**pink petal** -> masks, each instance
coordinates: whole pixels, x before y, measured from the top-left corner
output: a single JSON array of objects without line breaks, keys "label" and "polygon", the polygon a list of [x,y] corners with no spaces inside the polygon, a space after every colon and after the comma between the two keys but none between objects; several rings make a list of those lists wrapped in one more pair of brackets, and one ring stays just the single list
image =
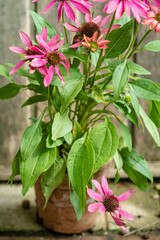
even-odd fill
[{"label": "pink petal", "polygon": [[160,32],[160,23],[158,23],[155,29],[155,32]]},{"label": "pink petal", "polygon": [[62,61],[60,61],[60,65],[61,64],[66,68],[67,76],[69,77],[68,69],[67,68],[66,64]]},{"label": "pink petal", "polygon": [[119,0],[111,0],[111,1],[107,3],[103,10],[105,12],[109,13],[109,14],[114,12],[117,8],[119,3]]},{"label": "pink petal", "polygon": [[55,65],[55,71],[58,76],[60,79],[63,85],[65,85],[65,81],[62,77],[60,73],[59,69],[57,65]]},{"label": "pink petal", "polygon": [[124,12],[124,5],[123,1],[121,1],[118,6],[116,11],[115,18],[117,20],[121,18]]},{"label": "pink petal", "polygon": [[99,25],[99,28],[103,27],[110,19],[112,17],[109,15],[107,16],[103,19]]},{"label": "pink petal", "polygon": [[97,24],[101,21],[102,17],[102,16],[99,15],[95,17],[92,21],[93,22],[96,24]]},{"label": "pink petal", "polygon": [[36,46],[32,46],[28,49],[30,50],[38,52],[44,55],[46,55],[46,52],[45,52],[38,47]]},{"label": "pink petal", "polygon": [[69,30],[70,31],[75,32],[79,32],[80,30],[80,29],[76,27],[71,24],[67,23],[62,24],[66,27],[65,28]]},{"label": "pink petal", "polygon": [[84,4],[82,4],[77,1],[74,1],[70,0],[70,1],[77,10],[83,13],[85,13],[89,12],[88,8],[84,6],[86,5]]},{"label": "pink petal", "polygon": [[37,55],[25,55],[25,58],[30,59],[35,59],[35,58],[39,59],[43,59],[45,57],[42,55],[35,54]]},{"label": "pink petal", "polygon": [[74,12],[67,2],[65,0],[64,2],[64,6],[65,12],[67,16],[71,21],[75,21],[75,16]]},{"label": "pink petal", "polygon": [[20,37],[23,43],[28,47],[32,46],[32,43],[30,38],[27,33],[21,31],[20,33]]},{"label": "pink petal", "polygon": [[135,220],[134,216],[127,212],[121,209],[117,209],[117,210],[121,216],[129,220]]},{"label": "pink petal", "polygon": [[107,196],[109,192],[109,189],[107,180],[105,176],[103,176],[102,179],[102,187],[105,194]]},{"label": "pink petal", "polygon": [[47,45],[47,43],[43,40],[42,36],[38,35],[36,35],[36,38],[41,47],[43,47],[46,51],[50,53],[51,51],[50,47]]},{"label": "pink petal", "polygon": [[41,67],[49,62],[47,60],[39,59],[35,59],[31,62],[31,66],[34,67]]},{"label": "pink petal", "polygon": [[95,190],[89,189],[87,189],[87,194],[93,199],[97,201],[103,202],[104,201],[102,196],[94,191]]},{"label": "pink petal", "polygon": [[76,48],[82,45],[82,42],[81,42],[74,44],[68,47],[72,48]]},{"label": "pink petal", "polygon": [[45,76],[43,82],[45,87],[48,87],[50,84],[53,78],[54,71],[53,66],[54,65],[51,65],[48,70],[48,74]]},{"label": "pink petal", "polygon": [[14,66],[14,67],[9,74],[10,75],[15,73],[27,60],[23,60],[21,61]]},{"label": "pink petal", "polygon": [[58,6],[57,11],[58,9],[58,24],[60,20],[62,15],[63,4],[62,1],[61,1]]},{"label": "pink petal", "polygon": [[153,3],[159,8],[160,8],[160,1],[158,0],[152,0]]},{"label": "pink petal", "polygon": [[59,40],[60,36],[60,34],[58,34],[56,35],[50,39],[48,43],[47,43],[49,47],[51,47]]},{"label": "pink petal", "polygon": [[10,50],[16,53],[25,54],[28,52],[24,49],[19,47],[9,47]]},{"label": "pink petal", "polygon": [[47,6],[43,12],[44,13],[50,9],[58,0],[55,0],[53,1],[47,5]]},{"label": "pink petal", "polygon": [[41,34],[41,36],[45,42],[46,42],[48,35],[48,31],[46,25],[42,30],[40,36]]},{"label": "pink petal", "polygon": [[134,191],[135,190],[131,189],[126,191],[118,197],[118,201],[121,202],[128,200],[132,195]]},{"label": "pink petal", "polygon": [[104,192],[101,186],[98,181],[94,180],[92,180],[93,185],[94,185],[101,194],[104,198],[105,196]]},{"label": "pink petal", "polygon": [[91,13],[86,13],[85,16],[85,21],[87,22],[91,22],[92,21],[92,17]]},{"label": "pink petal", "polygon": [[47,75],[48,74],[48,70],[45,64],[44,66],[40,67],[38,67],[39,72],[43,75]]},{"label": "pink petal", "polygon": [[88,205],[88,210],[89,212],[93,212],[103,207],[104,207],[102,203],[93,203]]},{"label": "pink petal", "polygon": [[59,42],[51,47],[51,50],[59,49],[64,43],[65,41],[65,39],[64,39],[60,41]]}]

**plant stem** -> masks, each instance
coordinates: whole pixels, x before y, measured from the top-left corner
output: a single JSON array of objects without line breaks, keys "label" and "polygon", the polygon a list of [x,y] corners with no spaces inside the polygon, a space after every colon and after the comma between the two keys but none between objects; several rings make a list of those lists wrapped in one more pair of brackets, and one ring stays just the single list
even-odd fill
[{"label": "plant stem", "polygon": [[48,87],[48,110],[50,118],[50,120],[52,120],[52,116],[51,105],[51,97],[50,92],[51,88],[50,90],[50,84]]},{"label": "plant stem", "polygon": [[131,52],[127,58],[129,59],[134,53],[139,46],[148,35],[152,30],[148,30],[146,33],[138,43]]},{"label": "plant stem", "polygon": [[[65,27],[64,26],[63,24],[65,35],[67,45],[69,43],[68,38],[67,31]],[[62,10],[62,19],[63,23],[65,23],[64,12],[64,10]]]},{"label": "plant stem", "polygon": [[137,22],[135,31],[134,36],[134,37],[128,50],[123,58],[124,59],[125,59],[131,50],[135,43],[137,36],[139,27],[139,23]]}]

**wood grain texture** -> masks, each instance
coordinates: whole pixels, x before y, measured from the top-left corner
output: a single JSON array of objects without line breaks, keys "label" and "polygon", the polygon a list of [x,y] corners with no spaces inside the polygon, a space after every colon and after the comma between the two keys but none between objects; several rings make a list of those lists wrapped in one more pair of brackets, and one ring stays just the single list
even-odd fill
[{"label": "wood grain texture", "polygon": [[[0,20],[0,54],[1,52],[0,65],[9,62],[15,64],[21,60],[21,57],[16,54],[12,52],[7,48],[10,46],[18,46],[25,47],[21,42],[19,35],[20,30],[30,33],[30,22],[28,12],[30,4],[30,0],[16,0],[16,5],[14,0],[0,0],[0,7],[1,11]],[[0,102],[0,138],[0,163],[5,165],[11,163],[15,154],[19,148],[21,137],[25,128],[28,124],[27,120],[30,115],[30,108],[26,109],[21,109],[21,105],[25,102],[25,97],[23,94],[19,94],[19,95],[12,99],[3,101]],[[16,74],[14,74],[13,77],[18,84],[26,84],[26,78],[21,78]],[[0,87],[8,83],[7,80],[0,76]]]}]

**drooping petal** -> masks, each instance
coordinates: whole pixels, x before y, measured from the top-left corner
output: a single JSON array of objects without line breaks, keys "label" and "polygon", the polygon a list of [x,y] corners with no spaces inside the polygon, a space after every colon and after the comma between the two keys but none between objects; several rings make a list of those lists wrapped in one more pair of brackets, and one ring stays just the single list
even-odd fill
[{"label": "drooping petal", "polygon": [[47,43],[43,40],[42,36],[38,35],[36,35],[36,38],[41,47],[43,47],[46,51],[50,53],[51,51],[50,47],[47,45]]},{"label": "drooping petal", "polygon": [[21,61],[15,65],[13,69],[10,71],[9,75],[14,74],[24,63],[28,60],[23,60]]},{"label": "drooping petal", "polygon": [[58,24],[60,20],[62,15],[63,4],[62,1],[61,1],[58,6],[57,11],[58,9]]},{"label": "drooping petal", "polygon": [[103,19],[102,20],[99,25],[99,28],[103,27],[107,22],[108,24],[109,19],[110,21],[111,16],[109,15],[107,16]]},{"label": "drooping petal", "polygon": [[159,8],[160,8],[160,1],[158,0],[152,0],[153,3]]},{"label": "drooping petal", "polygon": [[68,47],[72,48],[76,48],[82,45],[82,42],[81,42],[74,44]]},{"label": "drooping petal", "polygon": [[47,44],[48,44],[49,47],[52,47],[59,39],[60,38],[60,34],[58,34],[56,35],[49,40]]},{"label": "drooping petal", "polygon": [[64,9],[67,16],[71,21],[75,21],[75,16],[74,12],[67,2],[65,0],[64,3]]},{"label": "drooping petal", "polygon": [[75,32],[79,32],[80,30],[80,29],[71,24],[67,23],[62,24],[66,27],[65,28],[69,30],[70,31]]},{"label": "drooping petal", "polygon": [[28,47],[32,46],[32,42],[30,38],[27,33],[21,31],[20,33],[20,37],[23,43]]},{"label": "drooping petal", "polygon": [[131,189],[126,191],[118,197],[118,201],[121,202],[128,200],[132,195],[134,192],[134,191],[135,190]]},{"label": "drooping petal", "polygon": [[46,75],[45,76],[43,82],[45,87],[48,87],[50,84],[53,78],[54,70],[53,65],[51,65],[48,70],[48,74]]},{"label": "drooping petal", "polygon": [[10,50],[16,53],[25,54],[28,52],[24,49],[19,47],[9,47]]},{"label": "drooping petal", "polygon": [[59,77],[61,82],[62,82],[63,85],[65,85],[65,81],[61,75],[61,74],[57,65],[55,65],[55,71],[58,76]]},{"label": "drooping petal", "polygon": [[44,76],[48,74],[48,70],[46,66],[46,65],[43,66],[38,68],[38,69],[43,76],[44,74]]},{"label": "drooping petal", "polygon": [[50,9],[58,0],[55,0],[53,1],[47,5],[47,6],[43,12],[44,13]]},{"label": "drooping petal", "polygon": [[99,15],[95,17],[92,21],[93,22],[96,24],[97,24],[101,21],[102,17],[103,16]]},{"label": "drooping petal", "polygon": [[48,61],[43,59],[35,59],[31,62],[31,66],[34,67],[42,67],[44,65],[48,63]]},{"label": "drooping petal", "polygon": [[88,210],[89,212],[93,212],[103,207],[103,204],[101,203],[91,203],[90,205],[89,203]]},{"label": "drooping petal", "polygon": [[117,210],[121,216],[129,220],[135,220],[134,216],[129,213],[125,211],[120,208],[117,209]]},{"label": "drooping petal", "polygon": [[45,42],[46,42],[48,35],[48,31],[46,25],[42,30],[40,36],[41,34],[41,36]]},{"label": "drooping petal", "polygon": [[104,192],[101,186],[98,181],[94,180],[92,180],[93,185],[94,185],[101,194],[104,198],[105,196]]},{"label": "drooping petal", "polygon": [[123,1],[121,1],[118,6],[115,14],[115,19],[117,20],[121,18],[124,12],[124,5]]},{"label": "drooping petal", "polygon": [[89,12],[88,8],[84,5],[86,4],[82,4],[77,1],[74,1],[70,0],[70,1],[75,8],[79,11],[83,13],[85,13]]},{"label": "drooping petal", "polygon": [[63,61],[60,61],[60,65],[61,64],[66,68],[67,76],[69,77],[68,69],[66,65]]},{"label": "drooping petal", "polygon": [[107,196],[109,192],[109,189],[107,180],[105,176],[103,176],[102,179],[102,187],[105,194]]},{"label": "drooping petal", "polygon": [[51,47],[51,50],[55,50],[58,49],[64,44],[65,40],[66,39],[64,39],[60,41],[56,44]]},{"label": "drooping petal", "polygon": [[87,194],[93,199],[97,201],[103,202],[104,201],[102,196],[94,191],[95,190],[89,189],[87,189]]}]

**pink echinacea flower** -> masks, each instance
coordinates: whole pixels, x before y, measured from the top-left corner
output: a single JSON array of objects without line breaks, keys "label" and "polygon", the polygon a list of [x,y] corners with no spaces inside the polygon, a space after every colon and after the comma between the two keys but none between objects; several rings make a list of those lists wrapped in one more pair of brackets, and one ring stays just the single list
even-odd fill
[{"label": "pink echinacea flower", "polygon": [[[44,49],[44,54],[42,59],[36,58],[33,59],[30,65],[34,68],[38,68],[42,75],[43,74],[44,75],[44,79],[43,82],[45,87],[48,87],[50,84],[52,80],[55,71],[56,75],[57,74],[61,81],[64,86],[65,82],[65,81],[61,75],[58,65],[62,64],[66,69],[67,74],[69,77],[68,69],[69,71],[70,65],[63,53],[57,51],[63,45],[65,40],[64,39],[59,41],[60,35],[58,34],[56,35],[51,39],[47,42],[48,32],[46,27],[43,35],[36,35],[37,42],[39,43],[40,47]],[[26,56],[27,58],[31,56]],[[46,67],[49,65],[49,68]]]},{"label": "pink echinacea flower", "polygon": [[[110,0],[105,6],[103,10],[105,12],[109,14],[115,12],[115,19],[117,20],[121,18],[125,10],[128,18],[130,15],[130,10],[131,10],[134,17],[137,21],[138,22],[140,22],[141,21],[140,16],[142,17],[146,17],[146,11],[150,9],[149,8],[147,4],[140,0]],[[107,0],[92,0],[96,2],[106,1]]]},{"label": "pink echinacea flower", "polygon": [[129,213],[121,209],[121,207],[119,203],[127,200],[132,196],[133,192],[133,190],[129,190],[125,192],[118,197],[113,194],[112,190],[109,189],[107,180],[105,176],[103,176],[102,179],[102,184],[100,185],[98,181],[94,180],[92,180],[93,185],[96,187],[99,192],[100,193],[98,193],[91,189],[87,189],[87,192],[90,197],[96,201],[97,202],[89,204],[88,209],[89,212],[93,212],[99,209],[99,210],[101,214],[107,212],[109,212],[115,222],[118,226],[125,231],[126,231],[125,224],[124,220],[120,217],[123,217],[129,220],[134,220],[134,216]]},{"label": "pink echinacea flower", "polygon": [[[160,0],[151,0],[153,4],[159,8],[160,8]],[[150,6],[150,4],[148,0],[144,0],[144,2]]]},{"label": "pink echinacea flower", "polygon": [[[89,12],[89,8],[91,8],[94,6],[87,0],[54,0],[49,3],[43,12],[44,13],[50,9],[56,2],[59,2],[58,9],[57,7],[58,13],[58,22],[60,21],[62,14],[63,7],[67,17],[72,21],[75,21],[75,14],[71,7],[70,7],[69,3],[71,3],[72,4],[74,8],[83,13],[85,13]],[[31,2],[36,2],[40,0],[34,0]]]},{"label": "pink echinacea flower", "polygon": [[[92,19],[92,17],[91,13],[87,13],[86,15],[85,13],[85,22],[82,26],[81,23],[76,19],[75,21],[78,26],[78,27],[68,23],[64,23],[65,28],[70,31],[75,32],[76,32],[76,34],[73,40],[73,45],[72,45],[69,47],[76,48],[80,46],[81,46],[84,40],[84,36],[88,38],[92,38],[95,32],[97,33],[97,38],[98,38],[103,34],[108,32],[108,27],[102,30],[100,28],[104,26],[110,19],[110,16],[106,16],[103,20],[102,18],[103,17],[99,15]],[[120,25],[113,25],[111,30],[115,29],[120,27]]]},{"label": "pink echinacea flower", "polygon": [[160,9],[158,9],[158,7],[151,5],[151,9],[153,9],[153,12],[152,10],[147,12],[147,19],[146,19],[141,23],[145,25],[150,25],[150,28],[151,30],[155,28],[155,32],[160,32]]},{"label": "pink echinacea flower", "polygon": [[[12,70],[11,69],[10,75],[14,73],[27,61],[32,61],[34,55],[34,58],[43,58],[44,53],[45,54],[43,50],[40,46],[36,45],[33,45],[31,40],[27,33],[21,31],[20,33],[20,37],[22,41],[25,45],[27,48],[28,49],[24,49],[19,47],[9,47],[10,50],[16,53],[20,54],[24,54],[24,56],[28,56],[28,58],[23,60],[16,64]],[[35,67],[34,69],[29,63],[30,68],[30,72],[34,73],[33,72],[35,71]],[[42,29],[41,35],[43,35],[43,31]]]}]

